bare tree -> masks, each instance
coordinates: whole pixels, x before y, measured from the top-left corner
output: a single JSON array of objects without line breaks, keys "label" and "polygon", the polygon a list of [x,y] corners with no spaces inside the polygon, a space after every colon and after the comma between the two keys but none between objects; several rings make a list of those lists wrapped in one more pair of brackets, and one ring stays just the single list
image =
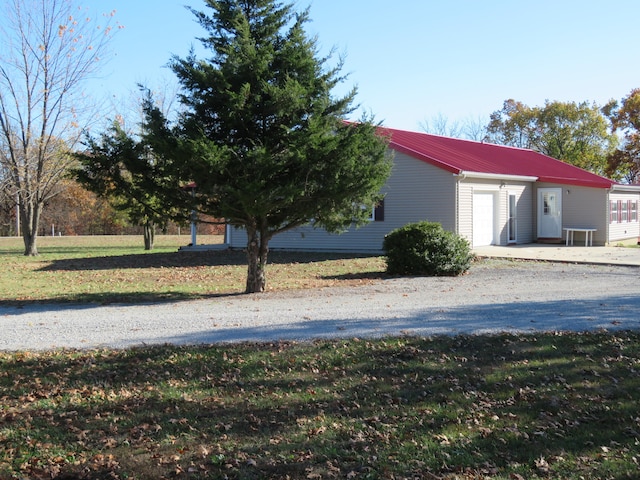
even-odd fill
[{"label": "bare tree", "polygon": [[474,118],[470,116],[464,120],[462,131],[463,138],[470,140],[479,141],[483,141],[487,139],[487,125],[489,121],[487,118],[483,118],[482,116],[478,116]]},{"label": "bare tree", "polygon": [[459,122],[456,121],[450,122],[448,118],[440,112],[432,117],[430,120],[426,119],[420,123],[421,130],[431,134],[456,138],[460,137],[462,133],[462,128]]},{"label": "bare tree", "polygon": [[36,240],[41,212],[47,200],[58,193],[60,183],[72,158],[70,152],[77,141],[88,117],[85,110],[89,103],[82,96],[81,84],[97,70],[112,34],[113,13],[106,15],[103,26],[77,6],[73,0],[2,0],[4,17],[0,34],[3,48],[0,54],[0,161],[6,174],[6,185],[9,195],[17,199],[19,210],[26,255],[38,255]]},{"label": "bare tree", "polygon": [[469,117],[460,121],[454,121],[450,122],[448,118],[441,113],[436,114],[430,120],[426,119],[420,123],[421,129],[427,133],[455,138],[459,138],[478,141],[483,141],[486,136],[486,126],[488,121],[479,116],[477,118]]}]

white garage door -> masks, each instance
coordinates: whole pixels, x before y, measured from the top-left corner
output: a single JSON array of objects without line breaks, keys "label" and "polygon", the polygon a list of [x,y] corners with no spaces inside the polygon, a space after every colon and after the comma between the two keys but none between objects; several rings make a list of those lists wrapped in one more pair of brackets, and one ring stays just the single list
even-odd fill
[{"label": "white garage door", "polygon": [[488,245],[494,243],[494,193],[474,193],[473,198],[473,247]]}]

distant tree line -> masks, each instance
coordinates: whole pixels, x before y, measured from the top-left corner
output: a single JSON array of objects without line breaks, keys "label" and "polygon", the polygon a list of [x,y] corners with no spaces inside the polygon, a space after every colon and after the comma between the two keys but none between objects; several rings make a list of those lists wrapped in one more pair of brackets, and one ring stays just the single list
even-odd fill
[{"label": "distant tree line", "polygon": [[[143,227],[130,219],[126,213],[118,210],[106,199],[100,197],[84,188],[72,179],[65,179],[60,185],[60,193],[48,201],[45,205],[40,219],[38,236],[65,235],[143,235]],[[5,195],[0,195],[0,236],[18,236],[18,223],[16,217],[17,212],[15,198]],[[189,222],[179,223],[170,221],[159,231],[164,234],[187,235],[191,232]],[[222,235],[225,229],[222,225],[201,222],[197,226],[198,235]]]}]

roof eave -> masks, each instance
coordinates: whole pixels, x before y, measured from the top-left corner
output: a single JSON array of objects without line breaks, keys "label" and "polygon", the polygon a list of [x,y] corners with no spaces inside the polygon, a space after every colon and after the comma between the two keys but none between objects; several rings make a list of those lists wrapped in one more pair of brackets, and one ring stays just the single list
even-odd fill
[{"label": "roof eave", "polygon": [[538,179],[539,182],[560,184],[563,185],[567,185],[580,186],[594,188],[602,188],[607,189],[611,188],[614,184],[614,182],[604,178],[595,180],[589,180],[572,178],[554,177],[547,176],[543,176]]},{"label": "roof eave", "polygon": [[611,190],[614,191],[621,191],[636,192],[640,192],[640,185],[638,184],[615,184],[611,186]]},{"label": "roof eave", "polygon": [[481,172],[465,171],[460,171],[456,176],[463,178],[472,178],[493,180],[508,181],[533,182],[538,180],[538,176],[530,176],[507,174],[502,174]]}]

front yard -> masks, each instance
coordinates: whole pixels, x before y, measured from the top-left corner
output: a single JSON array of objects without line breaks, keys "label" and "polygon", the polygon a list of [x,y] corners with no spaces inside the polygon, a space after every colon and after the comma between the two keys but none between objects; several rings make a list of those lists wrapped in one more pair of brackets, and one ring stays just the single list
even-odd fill
[{"label": "front yard", "polygon": [[116,350],[0,353],[0,478],[160,479],[164,478],[309,479],[333,478],[424,479],[637,479],[640,472],[640,334],[622,332],[614,334],[516,335],[323,341],[311,343],[279,343],[189,347],[165,347]]}]

